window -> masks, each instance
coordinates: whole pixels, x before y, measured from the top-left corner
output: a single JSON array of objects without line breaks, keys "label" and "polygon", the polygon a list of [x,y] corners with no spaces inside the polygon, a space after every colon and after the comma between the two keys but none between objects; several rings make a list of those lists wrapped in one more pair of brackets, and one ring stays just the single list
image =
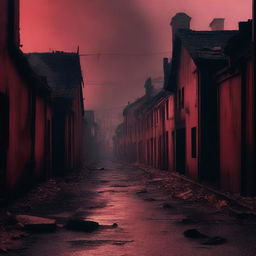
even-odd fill
[{"label": "window", "polygon": [[197,156],[197,138],[196,140],[197,136],[197,131],[196,127],[193,127],[191,130],[191,146],[192,158],[196,158]]},{"label": "window", "polygon": [[177,106],[179,109],[184,108],[184,87],[182,87],[182,88],[178,90],[178,95]]},{"label": "window", "polygon": [[166,103],[166,118],[168,121],[169,117],[169,100],[167,100]]},{"label": "window", "polygon": [[179,109],[181,106],[181,91],[179,88],[178,93],[178,99],[177,104]]}]

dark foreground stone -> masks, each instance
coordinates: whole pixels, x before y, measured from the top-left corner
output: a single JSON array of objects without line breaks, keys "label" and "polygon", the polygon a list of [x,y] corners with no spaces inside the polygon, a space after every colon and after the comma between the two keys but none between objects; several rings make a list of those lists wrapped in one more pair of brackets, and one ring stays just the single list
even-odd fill
[{"label": "dark foreground stone", "polygon": [[25,215],[17,215],[16,218],[17,221],[20,225],[22,227],[26,230],[30,231],[39,232],[51,232],[56,230],[56,220],[52,219],[44,218],[35,216]]},{"label": "dark foreground stone", "polygon": [[82,219],[81,219],[72,218],[68,220],[65,227],[70,230],[78,231],[91,232],[92,232],[98,229],[99,227],[99,223],[92,221],[86,221]]},{"label": "dark foreground stone", "polygon": [[207,245],[220,245],[226,243],[227,241],[225,238],[217,236],[213,237],[212,237],[203,242],[202,244]]},{"label": "dark foreground stone", "polygon": [[184,233],[183,233],[185,237],[189,238],[200,239],[204,238],[208,238],[208,236],[202,233],[196,229],[191,229],[184,231]]}]

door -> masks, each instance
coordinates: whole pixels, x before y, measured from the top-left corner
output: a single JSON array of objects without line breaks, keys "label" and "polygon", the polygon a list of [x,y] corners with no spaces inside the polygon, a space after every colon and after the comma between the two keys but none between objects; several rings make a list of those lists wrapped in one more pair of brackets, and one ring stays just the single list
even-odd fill
[{"label": "door", "polygon": [[5,186],[6,174],[7,160],[7,156],[9,140],[9,100],[7,95],[0,93],[0,192],[1,194],[4,190]]},{"label": "door", "polygon": [[185,128],[181,128],[183,129],[178,129],[176,132],[176,171],[177,171],[182,174],[185,174],[186,172],[185,168],[186,164],[186,141]]}]

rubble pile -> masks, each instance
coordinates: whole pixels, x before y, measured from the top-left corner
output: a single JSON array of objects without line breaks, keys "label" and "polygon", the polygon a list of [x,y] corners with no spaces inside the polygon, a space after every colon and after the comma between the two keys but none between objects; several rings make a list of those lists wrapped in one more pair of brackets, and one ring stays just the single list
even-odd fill
[{"label": "rubble pile", "polygon": [[201,187],[191,182],[189,182],[182,178],[169,172],[164,171],[152,168],[142,167],[145,172],[147,176],[150,180],[145,182],[149,184],[153,184],[158,185],[159,189],[163,189],[167,192],[171,199],[176,199],[194,202],[198,202],[209,205],[214,207],[218,210],[225,210],[229,204],[228,200],[225,199],[218,195],[211,192],[207,189],[202,186]]}]

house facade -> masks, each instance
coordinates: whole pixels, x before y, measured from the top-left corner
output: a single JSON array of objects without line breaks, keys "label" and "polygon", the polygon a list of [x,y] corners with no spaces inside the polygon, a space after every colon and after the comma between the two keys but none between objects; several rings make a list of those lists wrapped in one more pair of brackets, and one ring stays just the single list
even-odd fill
[{"label": "house facade", "polygon": [[[49,154],[51,150],[50,140],[51,138],[50,130],[51,114],[51,102],[50,95],[51,91],[46,82],[43,78],[35,74],[31,68],[20,48],[19,33],[19,0],[7,0],[5,1],[0,1],[0,120],[0,182],[1,192],[8,191],[13,191],[19,188],[24,188],[35,180],[40,178],[44,178],[48,176],[51,168],[51,158]],[[46,167],[49,171],[45,172]]]},{"label": "house facade", "polygon": [[218,103],[219,155],[219,161],[220,179],[221,187],[234,193],[241,193],[244,195],[255,195],[256,191],[255,187],[256,183],[255,162],[255,88],[253,81],[253,56],[252,33],[252,21],[239,23],[239,33],[235,36],[231,38],[225,50],[226,55],[229,56],[229,64],[223,69],[218,72],[216,76],[216,81],[218,92]]},{"label": "house facade", "polygon": [[27,59],[37,74],[46,77],[48,84],[52,91],[52,153],[53,171],[55,175],[62,175],[66,170],[70,170],[76,168],[80,165],[82,158],[82,144],[83,140],[82,136],[83,124],[83,116],[84,112],[82,86],[83,88],[83,80],[80,63],[80,58],[78,53],[54,52],[50,53],[33,53],[27,54]]},{"label": "house facade", "polygon": [[[173,17],[171,22],[173,39],[173,49],[171,61],[164,59],[164,89],[137,107],[138,101],[131,104],[125,112],[123,124],[119,125],[114,139],[116,155],[127,161],[127,154],[136,154],[129,158],[129,162],[135,162],[161,169],[177,172],[190,178],[227,191],[244,195],[255,195],[255,183],[256,179],[255,164],[255,112],[254,97],[255,93],[254,82],[254,69],[252,33],[251,22],[241,22],[239,30],[231,31],[224,30],[224,19],[220,18],[213,20],[210,25],[211,31],[195,31],[190,29],[191,18],[184,13],[178,13]],[[136,109],[132,110],[135,105]]]},{"label": "house facade", "polygon": [[[174,37],[172,62],[169,83],[166,89],[175,92],[175,98],[176,156],[176,170],[181,173],[185,174],[193,179],[206,181],[217,185],[219,181],[218,162],[218,147],[216,139],[218,135],[217,122],[217,91],[214,85],[214,73],[220,68],[225,66],[228,62],[227,58],[222,52],[229,39],[237,33],[237,31],[216,30],[208,31],[192,31],[189,26],[191,18],[183,13],[179,13],[173,18],[171,23]],[[223,23],[223,18],[218,20]],[[187,25],[186,29],[183,24]]]}]

